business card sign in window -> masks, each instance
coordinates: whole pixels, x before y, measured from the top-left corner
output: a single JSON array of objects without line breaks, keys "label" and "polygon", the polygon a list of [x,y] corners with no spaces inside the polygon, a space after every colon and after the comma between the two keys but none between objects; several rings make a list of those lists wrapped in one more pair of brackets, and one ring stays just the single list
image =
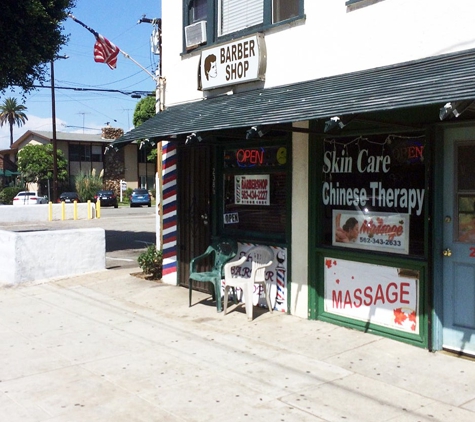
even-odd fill
[{"label": "business card sign in window", "polygon": [[269,175],[239,175],[235,177],[235,205],[270,205],[270,182]]}]

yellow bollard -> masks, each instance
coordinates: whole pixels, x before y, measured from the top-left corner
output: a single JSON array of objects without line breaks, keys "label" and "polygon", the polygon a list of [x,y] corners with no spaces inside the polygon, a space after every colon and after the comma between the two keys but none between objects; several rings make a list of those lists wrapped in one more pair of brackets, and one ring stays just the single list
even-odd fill
[{"label": "yellow bollard", "polygon": [[78,219],[78,210],[77,201],[74,201],[73,215],[73,219],[76,220]]},{"label": "yellow bollard", "polygon": [[64,222],[66,216],[65,203],[63,200],[61,203],[61,218]]},{"label": "yellow bollard", "polygon": [[96,218],[100,219],[101,210],[100,201],[101,200],[97,199],[96,204]]},{"label": "yellow bollard", "polygon": [[88,200],[87,203],[87,218],[90,219],[91,219],[91,200]]},{"label": "yellow bollard", "polygon": [[53,202],[49,201],[48,206],[48,221],[52,221],[53,219],[53,212],[52,203]]}]

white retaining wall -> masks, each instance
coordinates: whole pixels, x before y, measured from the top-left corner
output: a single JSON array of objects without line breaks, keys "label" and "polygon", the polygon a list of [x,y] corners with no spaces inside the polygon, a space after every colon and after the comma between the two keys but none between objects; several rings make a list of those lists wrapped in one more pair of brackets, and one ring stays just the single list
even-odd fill
[{"label": "white retaining wall", "polygon": [[[13,222],[22,222],[45,221],[49,221],[49,204],[34,204],[36,205],[16,206],[7,205],[3,206],[0,206],[0,222],[4,223]],[[95,218],[95,203],[79,203],[77,206],[77,219]],[[62,204],[51,204],[52,220],[62,220]],[[64,204],[65,219],[70,220],[74,219],[74,204]]]},{"label": "white retaining wall", "polygon": [[0,285],[12,285],[27,282],[76,275],[88,272],[104,270],[106,265],[105,254],[106,247],[105,242],[105,230],[101,228],[92,228],[90,229],[82,229],[16,232],[0,230],[0,260],[2,264],[0,274]]}]

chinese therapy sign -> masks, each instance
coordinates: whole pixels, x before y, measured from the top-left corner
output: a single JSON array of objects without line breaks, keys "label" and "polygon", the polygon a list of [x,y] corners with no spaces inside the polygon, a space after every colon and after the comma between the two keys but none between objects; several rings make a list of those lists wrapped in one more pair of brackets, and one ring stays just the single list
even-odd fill
[{"label": "chinese therapy sign", "polygon": [[324,274],[325,283],[324,304],[325,312],[350,318],[409,333],[419,333],[418,307],[419,271],[356,262],[326,257],[325,261]]},{"label": "chinese therapy sign", "polygon": [[240,175],[235,177],[235,205],[270,205],[270,180],[269,175]]},{"label": "chinese therapy sign", "polygon": [[401,254],[423,254],[421,247],[424,242],[424,214],[426,199],[426,161],[424,156],[425,136],[375,135],[367,138],[325,140],[323,151],[321,197],[324,212],[323,221],[326,242],[335,246],[354,248]]}]

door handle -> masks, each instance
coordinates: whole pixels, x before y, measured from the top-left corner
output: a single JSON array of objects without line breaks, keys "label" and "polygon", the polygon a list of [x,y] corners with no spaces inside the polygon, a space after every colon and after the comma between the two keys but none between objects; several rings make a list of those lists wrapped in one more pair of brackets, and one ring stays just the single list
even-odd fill
[{"label": "door handle", "polygon": [[450,257],[452,255],[452,251],[448,248],[447,248],[443,250],[443,256],[448,257]]}]

